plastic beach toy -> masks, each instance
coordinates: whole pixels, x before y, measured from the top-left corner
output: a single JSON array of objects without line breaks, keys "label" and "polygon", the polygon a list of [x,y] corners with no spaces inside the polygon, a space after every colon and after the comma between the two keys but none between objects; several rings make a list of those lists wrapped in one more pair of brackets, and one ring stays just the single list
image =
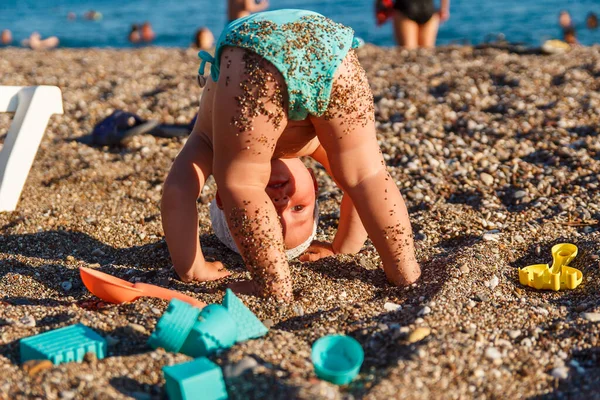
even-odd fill
[{"label": "plastic beach toy", "polygon": [[359,371],[364,359],[364,352],[358,341],[351,337],[343,335],[329,335],[319,339],[313,344],[311,356],[314,366],[316,375],[322,379],[338,385],[343,385],[352,381]]},{"label": "plastic beach toy", "polygon": [[148,344],[153,348],[161,347],[168,351],[182,353],[192,357],[199,357],[211,354],[219,350],[228,348],[237,343],[265,335],[269,331],[254,314],[235,296],[231,290],[227,289],[223,305],[211,304],[200,310],[176,299],[172,300],[165,312],[158,322],[154,331],[148,340]]},{"label": "plastic beach toy", "polygon": [[172,290],[149,284],[139,282],[131,283],[108,274],[99,271],[84,267],[80,267],[80,275],[84,284],[90,292],[99,298],[105,301],[118,304],[133,301],[140,297],[155,297],[167,300],[178,299],[195,307],[202,308],[207,304],[194,298]]},{"label": "plastic beach toy", "polygon": [[98,359],[103,359],[107,352],[107,344],[104,338],[87,326],[79,324],[69,326],[21,339],[19,343],[21,362],[44,359],[50,360],[53,364],[57,364],[74,361],[81,362],[86,354],[90,352],[95,354]]},{"label": "plastic beach toy", "polygon": [[227,399],[228,396],[222,372],[219,366],[206,358],[202,357],[189,362],[163,367],[163,374],[166,382],[165,387],[169,400],[191,400],[200,398],[204,400],[216,400]]},{"label": "plastic beach toy", "polygon": [[551,250],[553,259],[552,266],[545,264],[538,264],[528,266],[519,270],[519,279],[521,284],[538,289],[544,289],[557,291],[563,289],[575,289],[582,281],[583,275],[580,270],[567,266],[577,255],[578,249],[575,245],[568,243],[562,243],[553,246]]}]

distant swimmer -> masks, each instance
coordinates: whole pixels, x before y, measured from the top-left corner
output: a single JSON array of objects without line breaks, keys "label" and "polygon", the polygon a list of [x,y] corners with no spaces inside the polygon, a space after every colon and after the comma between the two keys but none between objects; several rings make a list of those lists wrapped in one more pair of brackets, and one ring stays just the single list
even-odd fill
[{"label": "distant swimmer", "polygon": [[21,43],[24,47],[28,47],[34,50],[44,50],[53,48],[58,46],[60,40],[56,36],[52,36],[42,40],[41,35],[37,32],[33,32],[28,39],[23,40]]},{"label": "distant swimmer", "polygon": [[84,14],[84,18],[90,20],[98,20],[102,19],[103,15],[99,12],[94,10],[89,10]]},{"label": "distant swimmer", "polygon": [[594,30],[598,28],[598,19],[597,15],[593,12],[590,12],[587,17],[586,20],[586,25],[588,29]]},{"label": "distant swimmer", "polygon": [[11,31],[7,29],[5,29],[1,32],[0,37],[0,44],[4,45],[6,46],[11,44],[13,39]]},{"label": "distant swimmer", "polygon": [[141,36],[139,26],[136,24],[132,24],[130,32],[128,36],[128,40],[132,43],[139,43],[141,40]]},{"label": "distant swimmer", "polygon": [[156,36],[152,28],[151,24],[147,21],[142,24],[142,25],[140,29],[141,40],[145,42],[152,42],[155,38]]}]

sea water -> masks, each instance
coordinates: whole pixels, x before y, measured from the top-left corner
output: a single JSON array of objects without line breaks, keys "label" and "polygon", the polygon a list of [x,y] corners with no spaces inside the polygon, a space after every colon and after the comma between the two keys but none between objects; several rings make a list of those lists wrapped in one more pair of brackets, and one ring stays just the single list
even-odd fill
[{"label": "sea water", "polygon": [[[43,37],[53,35],[59,36],[61,47],[130,47],[127,37],[132,23],[151,22],[157,35],[154,46],[187,47],[192,42],[194,33],[198,27],[207,26],[217,37],[226,23],[226,0],[67,0],[0,0],[0,29],[11,29],[16,45],[34,31],[40,32]],[[438,44],[465,43],[478,44],[498,34],[502,34],[510,41],[538,45],[548,39],[558,38],[562,35],[557,23],[559,11],[565,8],[572,14],[580,42],[587,45],[600,42],[600,29],[592,31],[585,28],[585,17],[591,10],[600,15],[600,0],[451,0],[450,19],[439,28]],[[393,46],[394,42],[391,22],[379,28],[375,24],[372,0],[270,0],[270,9],[301,8],[316,11],[353,28],[358,36],[368,42],[383,46]],[[102,18],[94,21],[84,19],[83,14],[91,9],[102,13]],[[76,13],[76,20],[68,20],[66,15],[70,12]]]}]

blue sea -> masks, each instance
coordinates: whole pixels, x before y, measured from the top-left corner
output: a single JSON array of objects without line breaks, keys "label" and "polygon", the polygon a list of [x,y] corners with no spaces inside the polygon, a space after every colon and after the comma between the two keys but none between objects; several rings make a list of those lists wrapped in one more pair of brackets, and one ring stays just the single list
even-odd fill
[{"label": "blue sea", "polygon": [[[0,29],[11,29],[16,44],[36,30],[44,36],[55,35],[59,37],[61,47],[130,47],[127,37],[132,23],[151,22],[157,35],[154,46],[187,47],[192,41],[193,34],[198,27],[205,26],[212,30],[216,37],[226,23],[226,0],[95,0],[0,0]],[[546,40],[560,37],[561,33],[557,21],[560,10],[565,9],[571,13],[576,27],[579,41],[586,46],[600,41],[600,29],[592,31],[585,28],[585,17],[591,10],[600,16],[600,0],[451,0],[450,20],[441,26],[437,44],[468,43],[475,44],[483,42],[489,35],[504,34],[508,41],[538,45]],[[373,0],[270,0],[270,9],[301,8],[316,11],[353,28],[358,36],[368,42],[383,46],[394,46],[391,22],[379,28],[375,24],[373,10]],[[91,21],[83,18],[84,12],[94,9],[102,14],[101,20]],[[66,15],[70,12],[76,13],[76,20],[68,20]]]}]

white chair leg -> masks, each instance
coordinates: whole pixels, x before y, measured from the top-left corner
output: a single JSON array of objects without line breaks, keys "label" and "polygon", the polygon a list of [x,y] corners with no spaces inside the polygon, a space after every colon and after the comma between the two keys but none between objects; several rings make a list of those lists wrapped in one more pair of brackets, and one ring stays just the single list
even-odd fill
[{"label": "white chair leg", "polygon": [[15,210],[22,190],[51,115],[56,114],[63,114],[62,95],[59,87],[49,86],[17,87],[8,86],[0,86],[0,112],[16,112],[0,153],[0,212]]}]

